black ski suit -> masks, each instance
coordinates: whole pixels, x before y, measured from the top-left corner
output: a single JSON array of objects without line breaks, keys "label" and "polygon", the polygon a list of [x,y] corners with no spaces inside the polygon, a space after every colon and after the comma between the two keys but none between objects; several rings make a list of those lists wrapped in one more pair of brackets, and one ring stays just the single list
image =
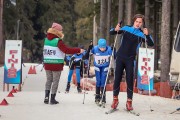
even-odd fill
[{"label": "black ski suit", "polygon": [[[123,26],[118,32],[118,34],[122,34],[121,43],[120,47],[117,52],[116,55],[116,62],[115,77],[113,89],[113,94],[114,96],[118,96],[120,89],[120,82],[121,82],[124,69],[125,69],[126,73],[127,92],[127,97],[128,99],[132,99],[133,95],[133,88],[134,78],[133,80],[134,72],[134,62],[138,46],[140,44],[143,42],[145,42],[145,37],[147,38],[147,42],[148,46],[153,46],[154,44],[154,43],[150,35],[144,35],[141,29],[134,28],[133,26]],[[117,33],[113,27],[110,31],[111,36],[112,35],[116,35]]]}]

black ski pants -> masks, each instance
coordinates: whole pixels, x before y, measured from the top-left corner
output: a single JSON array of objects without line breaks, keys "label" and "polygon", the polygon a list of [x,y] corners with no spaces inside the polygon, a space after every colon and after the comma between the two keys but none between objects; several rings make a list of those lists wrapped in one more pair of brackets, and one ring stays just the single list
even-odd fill
[{"label": "black ski pants", "polygon": [[127,91],[127,97],[128,99],[132,99],[133,95],[133,88],[134,78],[133,80],[134,76],[134,57],[126,59],[123,58],[119,56],[117,56],[116,62],[115,77],[113,88],[113,94],[114,96],[118,96],[119,95],[120,87],[120,83],[122,80],[123,72],[125,68],[126,75]]}]

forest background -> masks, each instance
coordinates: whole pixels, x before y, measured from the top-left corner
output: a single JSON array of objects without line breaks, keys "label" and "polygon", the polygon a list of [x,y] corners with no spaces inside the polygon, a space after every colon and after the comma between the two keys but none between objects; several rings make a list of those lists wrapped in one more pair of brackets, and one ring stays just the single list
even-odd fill
[{"label": "forest background", "polygon": [[[122,20],[124,25],[131,25],[133,16],[138,13],[145,15],[145,25],[150,31],[155,43],[155,64],[154,68],[161,71],[161,81],[167,81],[169,78],[169,74],[171,58],[171,55],[173,47],[173,42],[179,20],[180,16],[180,0],[0,0],[0,48],[1,52],[0,59],[3,64],[4,59],[5,40],[16,40],[18,39],[23,41],[23,62],[42,62],[42,57],[43,41],[46,35],[46,31],[52,24],[54,22],[60,23],[63,27],[63,31],[65,35],[63,41],[68,45],[73,47],[77,47],[81,45],[85,46],[86,49],[92,39],[95,46],[99,38],[105,38],[111,46],[114,42],[114,36],[109,36],[109,31],[111,27],[115,27],[118,22]],[[120,43],[117,43],[115,48],[119,48]]]}]

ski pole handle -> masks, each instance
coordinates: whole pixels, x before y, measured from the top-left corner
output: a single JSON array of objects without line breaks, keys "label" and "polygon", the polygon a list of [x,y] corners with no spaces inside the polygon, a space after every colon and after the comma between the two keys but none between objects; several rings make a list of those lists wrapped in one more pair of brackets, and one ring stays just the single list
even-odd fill
[{"label": "ski pole handle", "polygon": [[[117,35],[122,25],[122,20],[117,24],[119,24],[118,27],[119,27],[117,31]],[[116,25],[116,27],[117,27],[117,26]],[[115,27],[115,29],[116,29],[116,28]]]},{"label": "ski pole handle", "polygon": [[123,26],[122,25],[122,20],[119,22],[120,26],[119,27]]}]

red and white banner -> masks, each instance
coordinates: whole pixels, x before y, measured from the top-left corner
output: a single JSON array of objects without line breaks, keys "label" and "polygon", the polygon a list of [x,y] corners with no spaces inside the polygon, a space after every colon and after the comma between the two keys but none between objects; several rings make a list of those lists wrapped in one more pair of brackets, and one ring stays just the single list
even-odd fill
[{"label": "red and white banner", "polygon": [[21,66],[21,62],[22,48],[22,41],[20,40],[6,40],[5,53],[4,71],[4,83],[11,84],[20,84],[21,82],[21,77],[22,73],[21,68],[22,70]]},{"label": "red and white banner", "polygon": [[137,84],[139,89],[147,90],[151,89],[149,90],[153,90],[154,72],[154,49],[149,49],[148,47],[146,51],[146,48],[139,48],[138,66],[138,77],[137,75],[138,80],[138,84]]}]

